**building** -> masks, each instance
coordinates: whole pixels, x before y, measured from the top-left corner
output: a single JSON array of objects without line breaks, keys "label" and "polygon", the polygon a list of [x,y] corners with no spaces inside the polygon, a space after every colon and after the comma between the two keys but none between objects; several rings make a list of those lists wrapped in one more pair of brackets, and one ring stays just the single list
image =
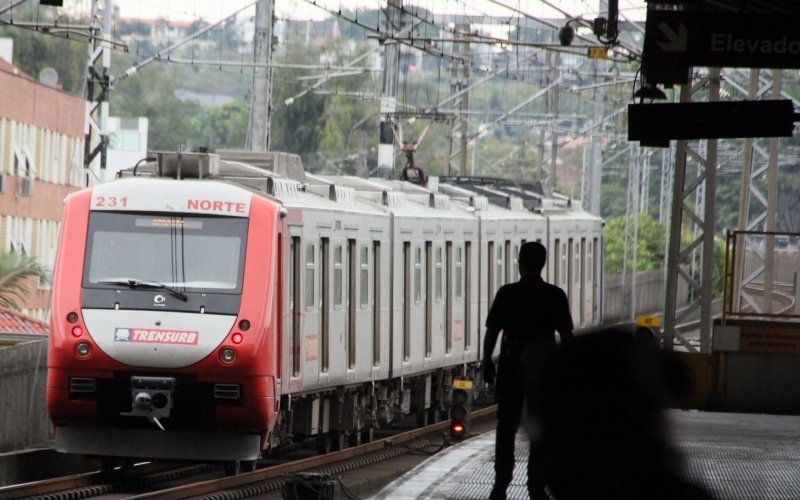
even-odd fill
[{"label": "building", "polygon": [[147,158],[148,131],[149,121],[147,117],[111,117],[108,121],[108,127],[109,141],[107,163],[107,170],[104,181],[110,181],[116,178],[117,173],[121,170],[133,167],[140,161]]},{"label": "building", "polygon": [[[0,127],[0,252],[18,251],[33,256],[46,268],[51,269],[55,261],[59,233],[63,198],[82,186],[84,126],[86,105],[83,99],[64,92],[50,79],[46,80],[54,85],[46,85],[23,73],[4,57],[0,57]],[[34,281],[31,285],[31,295],[28,301],[21,305],[26,313],[40,320],[49,321],[49,284],[45,282],[38,283]]]}]

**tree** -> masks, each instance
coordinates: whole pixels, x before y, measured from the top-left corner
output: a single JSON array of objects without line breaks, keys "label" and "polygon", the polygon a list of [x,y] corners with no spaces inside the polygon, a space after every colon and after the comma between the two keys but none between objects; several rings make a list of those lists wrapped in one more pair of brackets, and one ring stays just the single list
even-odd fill
[{"label": "tree", "polygon": [[[647,214],[639,214],[638,237],[636,242],[637,260],[637,271],[644,271],[658,269],[663,267],[665,254],[666,228]],[[604,268],[607,275],[621,274],[623,267],[625,227],[627,217],[617,217],[607,220],[604,229]]]},{"label": "tree", "polygon": [[30,278],[34,277],[45,280],[48,276],[47,271],[39,264],[36,258],[12,251],[7,253],[0,254],[0,305],[15,310],[22,310],[16,300],[25,301],[30,295],[29,286],[31,282]]}]

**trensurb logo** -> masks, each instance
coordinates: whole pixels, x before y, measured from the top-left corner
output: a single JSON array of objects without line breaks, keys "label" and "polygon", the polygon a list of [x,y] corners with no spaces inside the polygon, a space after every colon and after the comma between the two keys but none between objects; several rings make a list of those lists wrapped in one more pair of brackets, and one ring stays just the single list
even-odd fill
[{"label": "trensurb logo", "polygon": [[130,329],[124,328],[116,328],[115,332],[114,337],[115,342],[130,342],[131,338],[131,334]]},{"label": "trensurb logo", "polygon": [[134,328],[115,328],[114,341],[119,342],[145,343],[160,344],[197,345],[199,340],[199,332],[195,331]]}]

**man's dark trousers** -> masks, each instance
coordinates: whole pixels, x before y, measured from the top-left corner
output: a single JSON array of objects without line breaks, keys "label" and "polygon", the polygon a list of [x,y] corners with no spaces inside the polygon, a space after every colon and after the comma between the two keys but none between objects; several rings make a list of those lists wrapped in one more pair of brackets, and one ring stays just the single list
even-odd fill
[{"label": "man's dark trousers", "polygon": [[[514,449],[516,434],[521,424],[523,409],[526,400],[525,375],[515,366],[504,367],[501,361],[495,389],[495,398],[498,405],[495,455],[495,486],[501,488],[511,483],[515,461],[514,456]],[[528,490],[532,498],[544,498],[544,484],[537,476],[541,470],[536,463],[537,454],[531,445],[528,466]]]}]

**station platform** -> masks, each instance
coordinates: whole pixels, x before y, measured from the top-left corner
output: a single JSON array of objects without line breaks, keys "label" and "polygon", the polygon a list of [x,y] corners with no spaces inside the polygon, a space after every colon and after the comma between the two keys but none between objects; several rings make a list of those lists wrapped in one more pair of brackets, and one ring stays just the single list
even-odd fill
[{"label": "station platform", "polygon": [[[754,500],[800,499],[800,421],[800,416],[782,416],[758,414],[720,413],[675,410],[669,412],[675,445],[684,455],[686,479],[703,486],[719,500]],[[493,482],[494,432],[487,432],[451,447],[425,461],[373,495],[371,499],[422,499],[483,500],[488,498]],[[524,434],[517,435],[516,457],[517,462],[512,483],[507,490],[508,499],[527,499],[526,478],[526,466],[528,450]]]}]

